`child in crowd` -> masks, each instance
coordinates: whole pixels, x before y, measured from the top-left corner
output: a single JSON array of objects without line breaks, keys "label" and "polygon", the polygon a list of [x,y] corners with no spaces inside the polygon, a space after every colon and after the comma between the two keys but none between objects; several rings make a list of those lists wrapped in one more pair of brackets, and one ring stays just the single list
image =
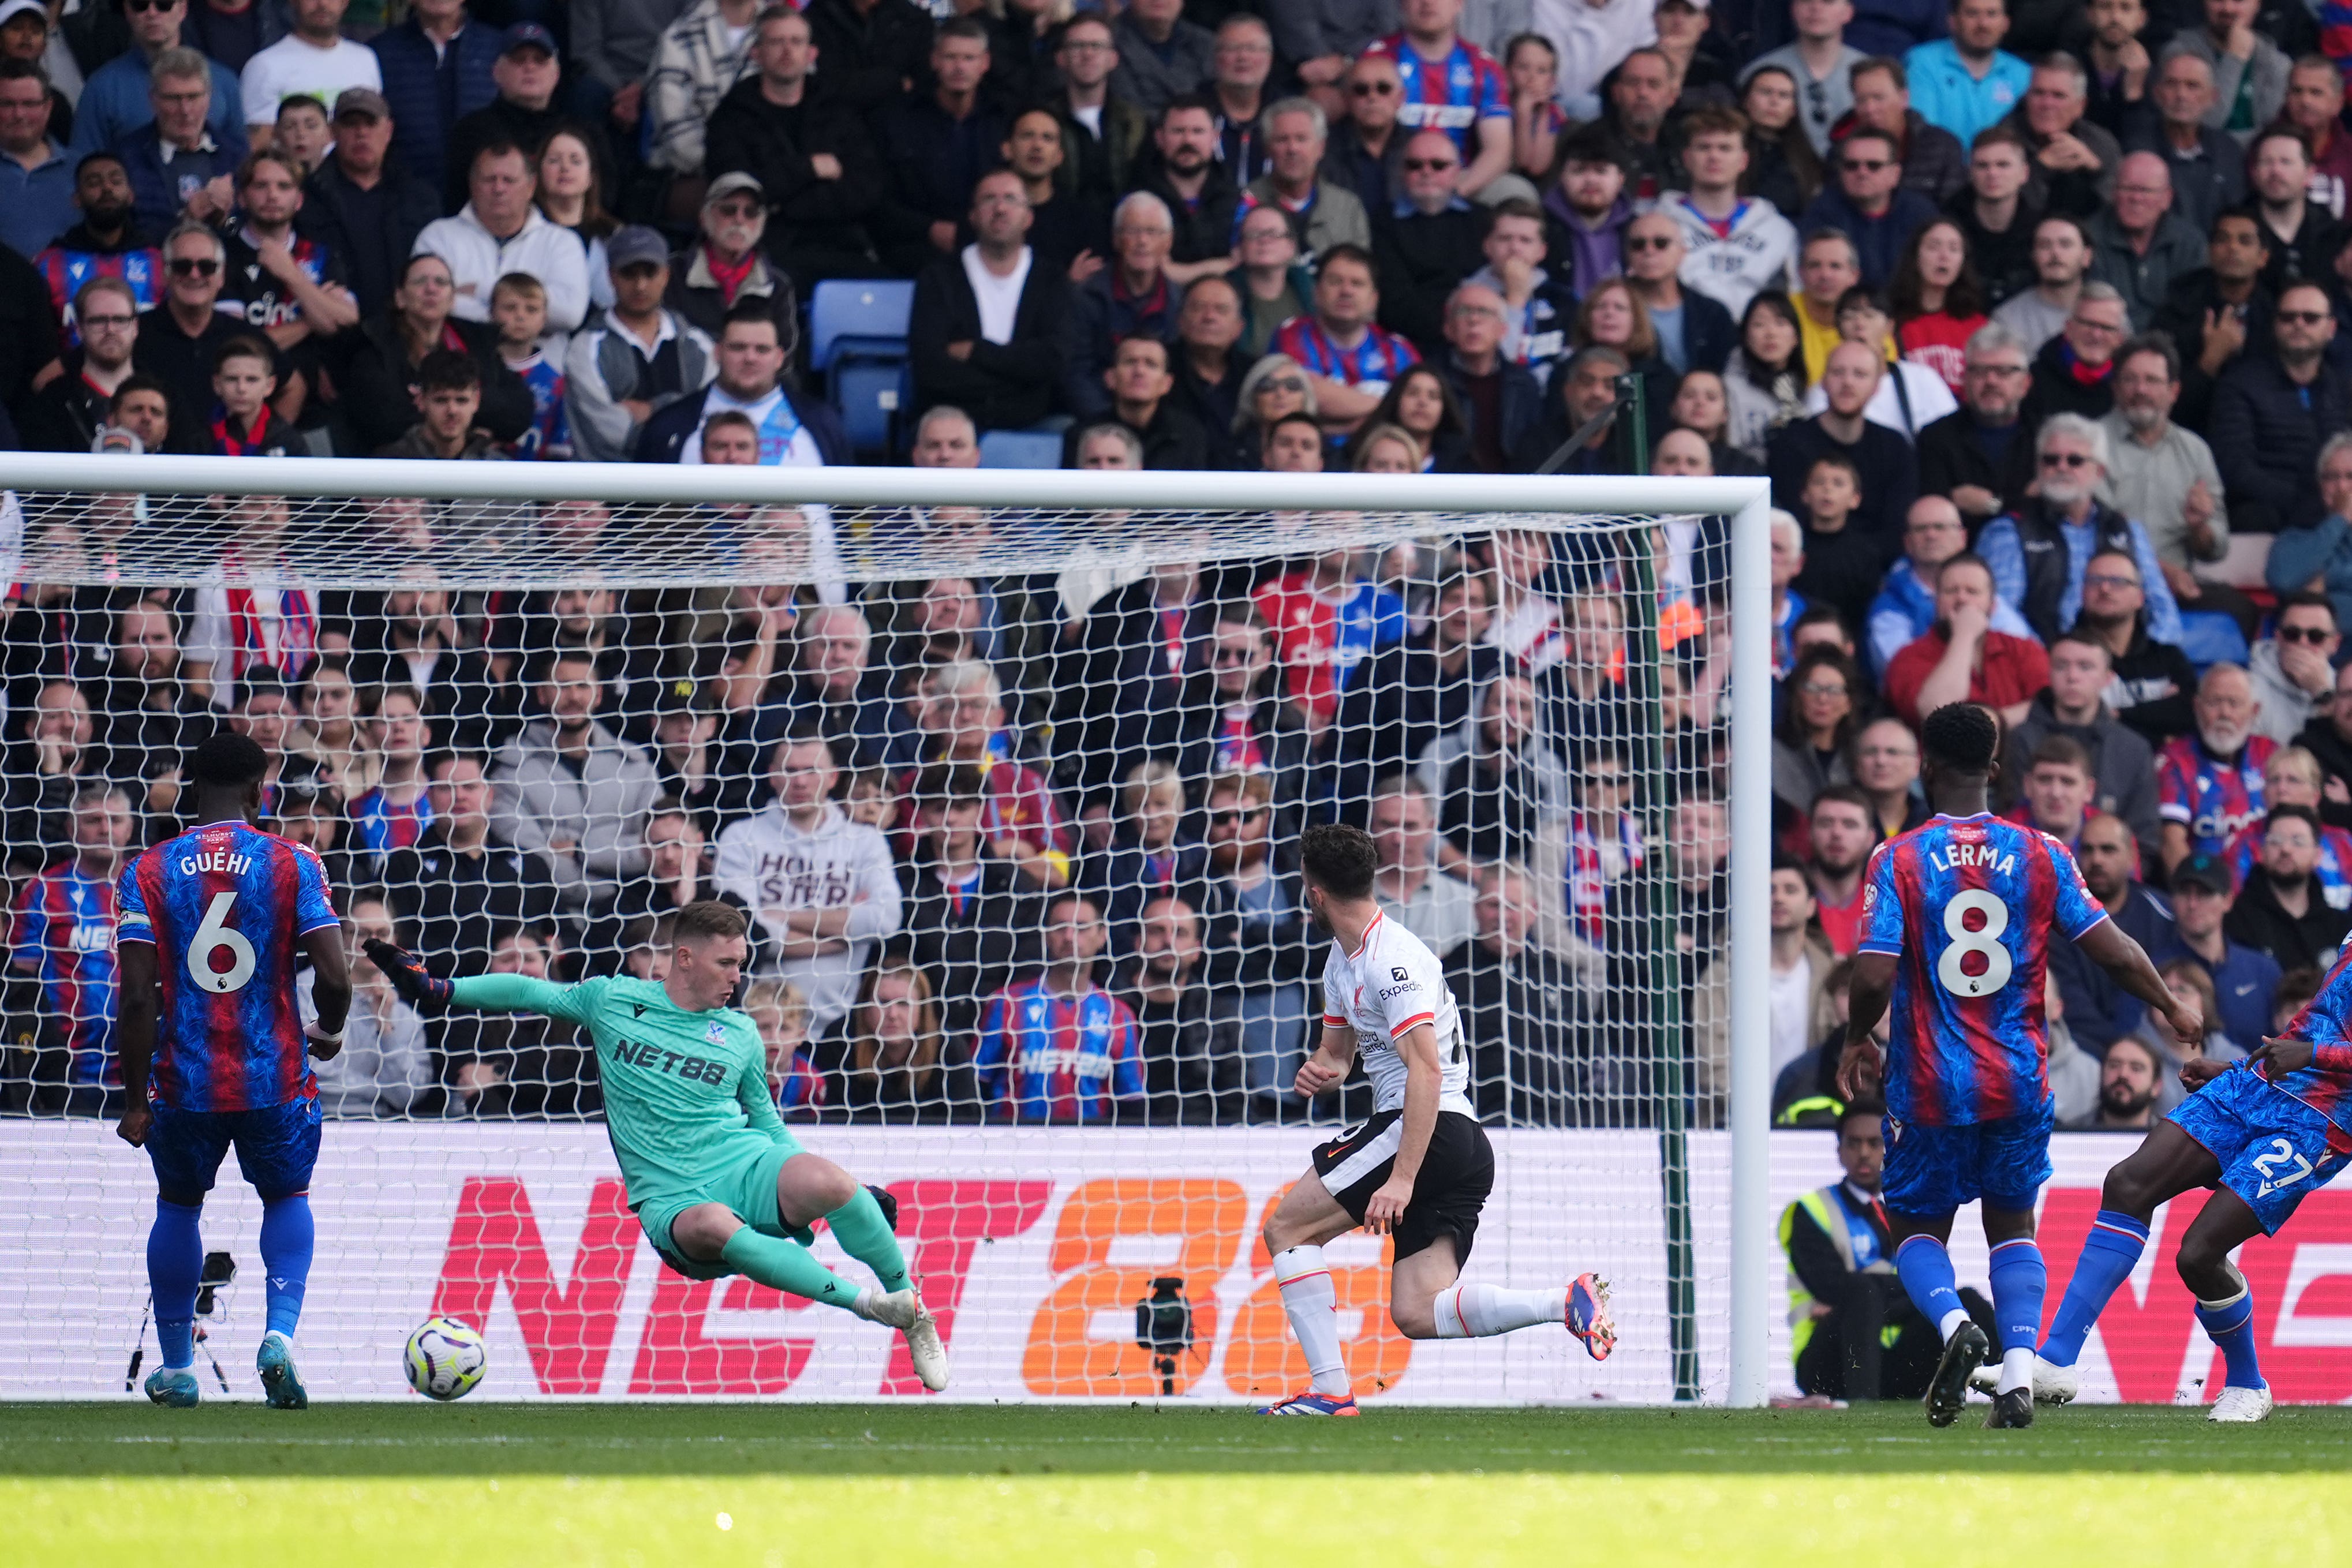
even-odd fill
[{"label": "child in crowd", "polygon": [[790,1121],[814,1121],[824,1102],[824,1081],[815,1065],[807,1037],[811,1015],[805,995],[789,980],[770,979],[754,982],[744,990],[742,1008],[757,1026],[765,1052],[769,1086],[783,1116]]},{"label": "child in crowd", "polygon": [[297,159],[305,176],[315,171],[332,147],[333,138],[327,110],[318,98],[298,93],[279,102],[270,149]]},{"label": "child in crowd", "polygon": [[492,315],[499,334],[499,350],[503,362],[525,382],[534,398],[533,422],[513,446],[513,455],[520,460],[569,461],[573,455],[565,407],[565,383],[562,334],[549,341],[546,290],[537,278],[526,273],[508,273],[497,281],[491,296]]},{"label": "child in crowd", "polygon": [[1860,624],[1884,578],[1885,560],[1882,544],[1865,531],[1849,525],[1864,499],[1858,466],[1847,457],[1832,454],[1816,460],[1810,471],[1801,498],[1804,510],[1803,565],[1793,582],[1808,605],[1827,604],[1838,610],[1848,625]]}]

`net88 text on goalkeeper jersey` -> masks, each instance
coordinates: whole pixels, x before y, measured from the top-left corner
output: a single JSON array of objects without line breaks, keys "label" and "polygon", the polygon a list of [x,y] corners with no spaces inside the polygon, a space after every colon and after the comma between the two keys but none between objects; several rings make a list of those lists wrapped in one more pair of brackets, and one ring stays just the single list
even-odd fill
[{"label": "net88 text on goalkeeper jersey", "polygon": [[635,1210],[654,1200],[696,1193],[716,1174],[790,1137],[768,1092],[765,1051],[752,1019],[734,1008],[696,1012],[678,1008],[659,983],[628,977],[593,979],[570,986],[520,977],[488,975],[457,981],[456,1004],[537,1012],[584,1028],[593,1043],[603,1086],[609,1137]]}]

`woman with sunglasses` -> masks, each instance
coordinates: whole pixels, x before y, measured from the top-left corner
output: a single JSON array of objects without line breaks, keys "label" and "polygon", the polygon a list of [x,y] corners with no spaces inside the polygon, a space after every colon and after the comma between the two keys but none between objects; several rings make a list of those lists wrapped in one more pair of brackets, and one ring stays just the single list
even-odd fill
[{"label": "woman with sunglasses", "polygon": [[1747,137],[1749,157],[1748,169],[1738,183],[1740,195],[1763,197],[1793,220],[1821,190],[1826,178],[1822,162],[1806,133],[1798,112],[1798,85],[1793,75],[1782,66],[1760,66],[1746,81],[1739,106],[1750,123]]},{"label": "woman with sunglasses", "polygon": [[1277,204],[1255,204],[1242,216],[1235,247],[1242,265],[1229,277],[1237,283],[1244,310],[1244,331],[1234,351],[1244,360],[1264,354],[1283,322],[1309,311],[1314,296],[1314,281],[1302,261],[1302,243],[1297,220]]},{"label": "woman with sunglasses", "polygon": [[1896,342],[1904,358],[1935,371],[1957,396],[1960,391],[1967,340],[1988,320],[1983,289],[1972,265],[1967,237],[1959,225],[1948,217],[1938,217],[1919,228],[1906,246],[1894,277],[1891,291]]},{"label": "woman with sunglasses", "polygon": [[599,308],[609,308],[614,302],[604,242],[621,225],[602,206],[601,179],[588,139],[581,131],[566,128],[551,132],[541,152],[536,204],[551,224],[572,234],[583,246],[593,303]]},{"label": "woman with sunglasses", "polygon": [[1626,355],[1633,372],[1643,377],[1651,423],[1662,425],[1674,398],[1677,378],[1661,355],[1655,329],[1643,304],[1623,277],[1612,277],[1592,287],[1585,296],[1570,332],[1570,354],[1595,346],[1612,348]]},{"label": "woman with sunglasses", "polygon": [[1769,289],[1755,295],[1742,319],[1740,345],[1729,356],[1722,377],[1727,404],[1726,441],[1757,464],[1764,461],[1769,436],[1787,423],[1803,418],[1808,379],[1802,347],[1802,330],[1794,304],[1784,292]]},{"label": "woman with sunglasses", "polygon": [[498,350],[498,330],[492,323],[466,321],[451,316],[457,287],[447,263],[429,252],[408,258],[386,311],[362,323],[346,379],[341,406],[358,453],[372,453],[400,439],[420,418],[413,392],[423,359],[438,349],[465,351],[481,369],[481,405],[476,423],[502,443],[518,439],[532,422],[536,409],[530,389],[504,362]]},{"label": "woman with sunglasses", "polygon": [[[1412,438],[1423,457],[1416,472],[1472,473],[1467,421],[1453,391],[1442,375],[1425,363],[1408,370],[1393,384],[1366,423],[1365,431],[1386,425],[1400,428]],[[1350,464],[1361,471],[1360,461]]]},{"label": "woman with sunglasses", "polygon": [[1261,468],[1266,437],[1276,422],[1294,413],[1318,418],[1318,402],[1314,387],[1301,366],[1288,356],[1276,353],[1259,358],[1244,378],[1237,398],[1238,409],[1234,423],[1234,436],[1245,457],[1244,472]]}]

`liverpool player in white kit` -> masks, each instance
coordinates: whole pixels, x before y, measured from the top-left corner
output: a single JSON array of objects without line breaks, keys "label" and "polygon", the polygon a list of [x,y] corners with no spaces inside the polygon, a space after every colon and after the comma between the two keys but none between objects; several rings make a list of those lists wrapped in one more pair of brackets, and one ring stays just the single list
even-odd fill
[{"label": "liverpool player in white kit", "polygon": [[1264,1231],[1290,1324],[1303,1349],[1312,1379],[1308,1390],[1261,1411],[1266,1415],[1352,1416],[1359,1414],[1342,1356],[1335,1292],[1322,1245],[1358,1227],[1395,1238],[1390,1313],[1398,1331],[1411,1339],[1483,1337],[1549,1322],[1564,1323],[1596,1360],[1607,1357],[1615,1341],[1605,1286],[1588,1272],[1564,1287],[1528,1290],[1459,1281],[1494,1176],[1493,1154],[1468,1097],[1468,1054],[1457,1011],[1436,958],[1418,938],[1384,915],[1371,894],[1378,856],[1370,837],[1352,827],[1318,824],[1302,835],[1302,881],[1309,916],[1335,939],[1325,968],[1322,1041],[1298,1071],[1295,1087],[1308,1098],[1341,1083],[1360,1053],[1376,1095],[1372,1118],[1315,1151],[1312,1166],[1267,1219]]}]

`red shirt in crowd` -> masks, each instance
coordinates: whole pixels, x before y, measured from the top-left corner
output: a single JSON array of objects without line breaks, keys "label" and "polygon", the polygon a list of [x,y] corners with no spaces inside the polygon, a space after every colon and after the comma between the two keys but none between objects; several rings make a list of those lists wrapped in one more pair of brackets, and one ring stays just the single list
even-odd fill
[{"label": "red shirt in crowd", "polygon": [[[2048,685],[2049,667],[2046,652],[2037,641],[1988,630],[1984,634],[1979,667],[1971,675],[1967,700],[2001,708],[2030,700]],[[1944,656],[1949,643],[1941,631],[1934,628],[1898,651],[1888,665],[1884,684],[1884,695],[1895,713],[1915,728],[1922,719],[1917,705],[1921,686]]]}]

